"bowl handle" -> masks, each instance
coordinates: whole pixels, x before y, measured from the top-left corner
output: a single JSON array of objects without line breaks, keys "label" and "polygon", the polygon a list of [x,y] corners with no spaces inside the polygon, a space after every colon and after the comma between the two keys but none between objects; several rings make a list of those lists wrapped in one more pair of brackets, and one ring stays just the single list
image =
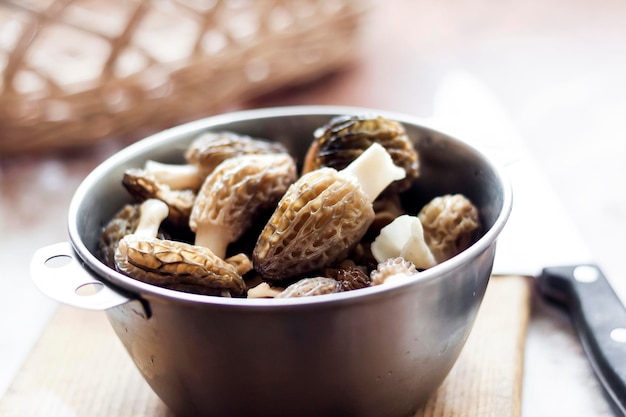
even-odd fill
[{"label": "bowl handle", "polygon": [[104,310],[124,304],[131,300],[93,277],[81,264],[78,257],[69,242],[62,242],[41,248],[34,253],[30,268],[31,278],[38,289],[47,296],[58,301],[73,306],[93,310]]}]

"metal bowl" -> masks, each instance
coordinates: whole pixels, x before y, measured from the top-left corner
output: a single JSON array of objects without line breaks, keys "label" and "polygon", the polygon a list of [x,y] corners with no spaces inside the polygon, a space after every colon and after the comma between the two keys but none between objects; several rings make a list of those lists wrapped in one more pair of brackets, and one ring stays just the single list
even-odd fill
[{"label": "metal bowl", "polygon": [[[132,145],[106,160],[86,178],[75,193],[69,211],[69,241],[37,250],[32,263],[32,278],[42,291],[56,299],[80,307],[105,310],[112,326],[148,384],[175,414],[194,416],[323,416],[411,416],[439,386],[456,360],[470,332],[488,283],[494,258],[496,238],[506,223],[511,207],[511,191],[495,165],[469,145],[433,129],[419,119],[404,115],[359,108],[326,106],[303,106],[243,111],[212,117],[169,129]],[[283,142],[300,163],[312,139],[313,131],[335,115],[376,113],[404,124],[420,155],[421,176],[403,200],[414,214],[431,198],[446,193],[464,193],[478,208],[485,232],[475,244],[455,257],[417,275],[407,281],[348,292],[296,299],[244,299],[211,297],[168,290],[131,279],[107,267],[98,258],[97,249],[101,228],[130,199],[120,182],[125,169],[140,166],[148,159],[181,164],[186,145],[200,132],[228,130]]]}]

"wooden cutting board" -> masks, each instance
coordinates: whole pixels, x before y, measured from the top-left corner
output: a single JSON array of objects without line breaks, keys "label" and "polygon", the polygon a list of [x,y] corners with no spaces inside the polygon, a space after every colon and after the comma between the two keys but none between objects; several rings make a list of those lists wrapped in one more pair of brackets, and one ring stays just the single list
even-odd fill
[{"label": "wooden cutting board", "polygon": [[[163,417],[172,415],[144,381],[114,333],[103,313],[86,311],[64,306],[57,311],[0,403],[0,417],[46,416],[53,417]],[[520,277],[498,277],[491,280],[476,323],[459,359],[439,390],[415,417],[518,417],[520,413],[524,345],[530,307],[530,285],[527,279]]]}]

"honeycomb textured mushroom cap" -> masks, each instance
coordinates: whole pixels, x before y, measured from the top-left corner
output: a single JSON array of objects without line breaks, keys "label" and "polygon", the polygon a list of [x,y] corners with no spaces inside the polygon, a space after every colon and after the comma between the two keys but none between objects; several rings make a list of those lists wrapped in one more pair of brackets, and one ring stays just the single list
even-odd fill
[{"label": "honeycomb textured mushroom cap", "polygon": [[368,196],[364,193],[354,177],[341,175],[333,168],[323,168],[304,175],[290,187],[278,204],[278,206],[259,237],[253,253],[253,264],[258,273],[267,280],[278,280],[297,276],[323,267],[345,258],[354,245],[363,237],[374,217],[373,208]]},{"label": "honeycomb textured mushroom cap", "polygon": [[195,192],[189,189],[179,190],[172,190],[168,185],[160,183],[154,176],[144,169],[131,168],[125,171],[123,176],[122,183],[128,192],[139,202],[143,202],[149,199],[157,199],[166,203],[169,209],[168,220],[175,225],[187,227],[190,215],[196,196]]},{"label": "honeycomb textured mushroom cap", "polygon": [[205,176],[209,174],[222,162],[226,160],[240,155],[255,154],[287,153],[287,149],[281,143],[269,141],[238,134],[231,132],[208,132],[201,135],[191,142],[185,153],[185,158],[189,164],[196,165]]},{"label": "honeycomb textured mushroom cap", "polygon": [[190,228],[196,232],[195,244],[209,248],[219,257],[225,257],[227,245],[237,240],[250,226],[260,210],[274,207],[288,188],[296,179],[297,174],[295,162],[289,154],[278,153],[276,154],[251,154],[238,156],[223,161],[205,180],[194,203],[189,222]]},{"label": "honeycomb textured mushroom cap", "polygon": [[338,287],[339,291],[350,291],[370,286],[371,282],[371,279],[365,268],[354,265],[339,265],[334,268],[325,268],[322,274],[326,277],[335,279],[338,283]]},{"label": "honeycomb textured mushroom cap", "polygon": [[334,293],[339,292],[339,284],[335,279],[324,277],[316,277],[312,278],[304,278],[292,284],[274,297],[277,298],[285,298],[304,297]]},{"label": "honeycomb textured mushroom cap", "polygon": [[461,194],[450,194],[435,198],[423,207],[418,215],[423,227],[425,241],[437,261],[442,262],[454,256],[469,247],[474,241],[481,227],[478,210],[470,200]]},{"label": "honeycomb textured mushroom cap", "polygon": [[370,275],[372,285],[379,285],[408,278],[410,276],[419,273],[413,263],[401,257],[396,257],[394,258],[390,258],[380,263],[377,267]]},{"label": "honeycomb textured mushroom cap", "polygon": [[344,116],[338,116],[330,120],[328,124],[318,129],[315,133],[315,138],[308,150],[305,158],[302,172],[306,173],[322,167],[331,167],[341,171],[374,143],[380,143],[390,155],[395,165],[403,168],[406,173],[406,178],[395,182],[392,186],[396,191],[403,191],[409,188],[412,182],[419,174],[419,163],[418,154],[405,129],[401,123],[380,116],[368,115],[348,115]]},{"label": "honeycomb textured mushroom cap", "polygon": [[237,272],[236,266],[232,265],[216,256],[210,251],[204,248],[181,242],[156,238],[161,223],[168,215],[168,207],[163,201],[156,199],[149,199],[140,205],[140,213],[134,233],[125,235],[118,243],[114,258],[115,266],[118,271],[132,278],[158,286],[186,290],[190,288],[201,289],[200,293],[220,295],[224,292],[239,296],[245,292],[245,284],[242,278]]},{"label": "honeycomb textured mushroom cap", "polygon": [[206,290],[224,290],[233,295],[242,295],[245,290],[245,282],[237,272],[234,266],[224,261],[205,248],[180,242],[155,238],[140,238],[129,235],[120,241],[115,258],[118,271],[140,281],[159,286],[173,288],[183,288],[187,287],[202,288]]},{"label": "honeycomb textured mushroom cap", "polygon": [[133,233],[136,228],[139,221],[140,213],[140,208],[138,204],[127,204],[120,210],[113,217],[105,226],[102,231],[99,242],[99,254],[104,263],[111,268],[115,268],[115,254],[119,241],[125,236]]}]

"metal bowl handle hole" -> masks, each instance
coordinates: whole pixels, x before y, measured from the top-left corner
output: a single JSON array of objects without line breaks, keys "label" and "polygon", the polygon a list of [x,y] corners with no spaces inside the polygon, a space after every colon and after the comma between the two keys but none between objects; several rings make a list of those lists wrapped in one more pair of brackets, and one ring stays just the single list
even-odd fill
[{"label": "metal bowl handle hole", "polygon": [[70,264],[72,260],[72,257],[68,255],[57,255],[47,259],[44,263],[46,267],[51,268],[61,268],[66,266]]},{"label": "metal bowl handle hole", "polygon": [[82,285],[77,288],[76,287],[75,293],[80,296],[92,296],[98,293],[102,290],[104,286],[102,283],[98,282],[91,282]]}]

